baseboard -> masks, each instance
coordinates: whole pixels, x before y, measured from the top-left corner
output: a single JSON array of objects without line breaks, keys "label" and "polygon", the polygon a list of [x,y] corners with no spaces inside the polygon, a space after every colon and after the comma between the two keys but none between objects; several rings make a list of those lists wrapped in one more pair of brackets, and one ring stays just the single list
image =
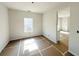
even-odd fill
[{"label": "baseboard", "polygon": [[11,41],[15,41],[18,40],[27,39],[36,37],[43,36],[41,35],[36,35],[38,36],[26,37],[13,40],[9,40]]},{"label": "baseboard", "polygon": [[56,45],[58,42],[53,41],[48,38],[48,37],[45,36],[47,35],[41,35],[46,38],[52,42],[54,42]]},{"label": "baseboard", "polygon": [[77,54],[69,50],[67,51],[70,52],[72,55],[77,56],[79,56]]},{"label": "baseboard", "polygon": [[8,40],[4,46],[5,47],[1,49],[0,53],[1,53],[10,41]]},{"label": "baseboard", "polygon": [[57,44],[57,43],[52,41],[48,38],[46,36],[42,35],[42,36],[52,43]]}]

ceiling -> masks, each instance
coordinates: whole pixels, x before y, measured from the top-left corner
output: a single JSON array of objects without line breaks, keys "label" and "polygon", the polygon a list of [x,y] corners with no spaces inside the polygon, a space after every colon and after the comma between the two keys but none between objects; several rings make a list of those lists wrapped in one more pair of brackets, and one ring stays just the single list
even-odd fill
[{"label": "ceiling", "polygon": [[59,2],[33,2],[35,3],[29,2],[2,2],[2,4],[9,8],[14,9],[26,11],[37,12],[38,13],[42,13],[55,7],[59,5],[61,3]]}]

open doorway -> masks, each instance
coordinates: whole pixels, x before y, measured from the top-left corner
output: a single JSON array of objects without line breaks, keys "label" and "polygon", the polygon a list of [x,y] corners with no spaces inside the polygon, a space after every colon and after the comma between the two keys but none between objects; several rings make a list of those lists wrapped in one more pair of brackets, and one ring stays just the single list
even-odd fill
[{"label": "open doorway", "polygon": [[59,38],[58,42],[59,41],[68,47],[68,42],[69,36],[68,23],[69,17],[58,17],[58,28]]},{"label": "open doorway", "polygon": [[[63,44],[68,50],[68,46],[69,36],[69,26],[70,14],[70,9],[68,8],[63,9],[59,10],[57,14],[58,14],[57,18],[58,16],[57,23],[57,39],[58,43],[59,43]],[[62,49],[62,48],[61,47],[61,49]]]}]

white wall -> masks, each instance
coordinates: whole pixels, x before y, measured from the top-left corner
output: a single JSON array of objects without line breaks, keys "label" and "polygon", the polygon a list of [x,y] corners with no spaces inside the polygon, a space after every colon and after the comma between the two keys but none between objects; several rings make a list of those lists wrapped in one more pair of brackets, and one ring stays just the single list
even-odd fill
[{"label": "white wall", "polygon": [[[33,36],[41,35],[42,33],[42,14],[37,13],[33,13],[29,12],[31,13],[28,12],[16,10],[13,10],[9,9],[9,14],[10,28],[10,33],[11,31],[10,36],[12,41],[13,40],[21,38],[25,38]],[[23,24],[24,20],[25,17],[32,17],[33,19],[33,24],[34,22],[33,27],[34,27],[33,30],[35,32],[31,33],[24,33],[24,22]]]},{"label": "white wall", "polygon": [[[62,9],[68,9],[69,6],[67,3],[64,3],[64,4],[59,4],[59,6],[57,6],[52,9],[46,12],[43,14],[43,35],[50,39],[51,41],[53,41],[53,42],[57,43],[58,40],[59,39],[59,36],[58,35],[59,35],[57,30],[57,21],[59,21],[57,20],[58,19],[58,16],[59,14],[58,14],[58,11],[60,11],[60,16],[59,17],[63,16],[64,13],[64,16],[69,16],[70,14],[68,14],[69,13],[69,11],[63,11],[61,12],[60,10],[62,10]],[[62,14],[61,13],[62,13]]]},{"label": "white wall", "polygon": [[1,5],[0,6],[0,53],[2,51],[5,46],[6,46],[9,41],[9,29],[8,16],[8,9],[5,7]]},{"label": "white wall", "polygon": [[77,30],[79,30],[79,4],[77,5],[78,4],[73,4],[72,6],[71,4],[70,16],[71,14],[70,19],[70,33],[69,46],[69,50],[72,54],[77,55],[79,55],[79,33],[77,33]]},{"label": "white wall", "polygon": [[43,35],[50,39],[52,41],[56,43],[57,42],[56,37],[56,27],[57,15],[56,10],[51,10],[53,11],[49,11],[43,14]]},{"label": "white wall", "polygon": [[[62,12],[60,17],[64,15],[66,16],[70,16],[68,23],[69,21],[68,25],[69,24],[68,26],[70,35],[69,33],[69,52],[75,55],[79,56],[79,33],[77,33],[77,30],[79,30],[79,3],[77,4],[78,3],[73,4],[73,3],[69,5],[68,6],[70,9],[70,11],[69,12],[63,11],[66,12],[62,14]],[[55,42],[56,42],[56,12],[54,11],[50,11],[45,13],[44,12],[43,21],[43,35],[45,35],[47,37],[51,40]],[[68,13],[69,15],[67,15]],[[60,8],[61,8],[61,7],[60,6]],[[64,8],[65,8],[65,7],[64,6]],[[58,8],[58,10],[59,10],[59,9]],[[69,14],[69,13],[70,13],[71,14]],[[67,7],[67,6],[66,6],[66,7]]]}]

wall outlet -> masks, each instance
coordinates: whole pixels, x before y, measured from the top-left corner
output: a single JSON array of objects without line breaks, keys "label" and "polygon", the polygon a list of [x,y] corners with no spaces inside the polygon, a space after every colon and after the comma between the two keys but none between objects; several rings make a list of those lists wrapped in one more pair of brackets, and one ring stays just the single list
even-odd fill
[{"label": "wall outlet", "polygon": [[79,33],[78,29],[77,32],[78,33]]}]

